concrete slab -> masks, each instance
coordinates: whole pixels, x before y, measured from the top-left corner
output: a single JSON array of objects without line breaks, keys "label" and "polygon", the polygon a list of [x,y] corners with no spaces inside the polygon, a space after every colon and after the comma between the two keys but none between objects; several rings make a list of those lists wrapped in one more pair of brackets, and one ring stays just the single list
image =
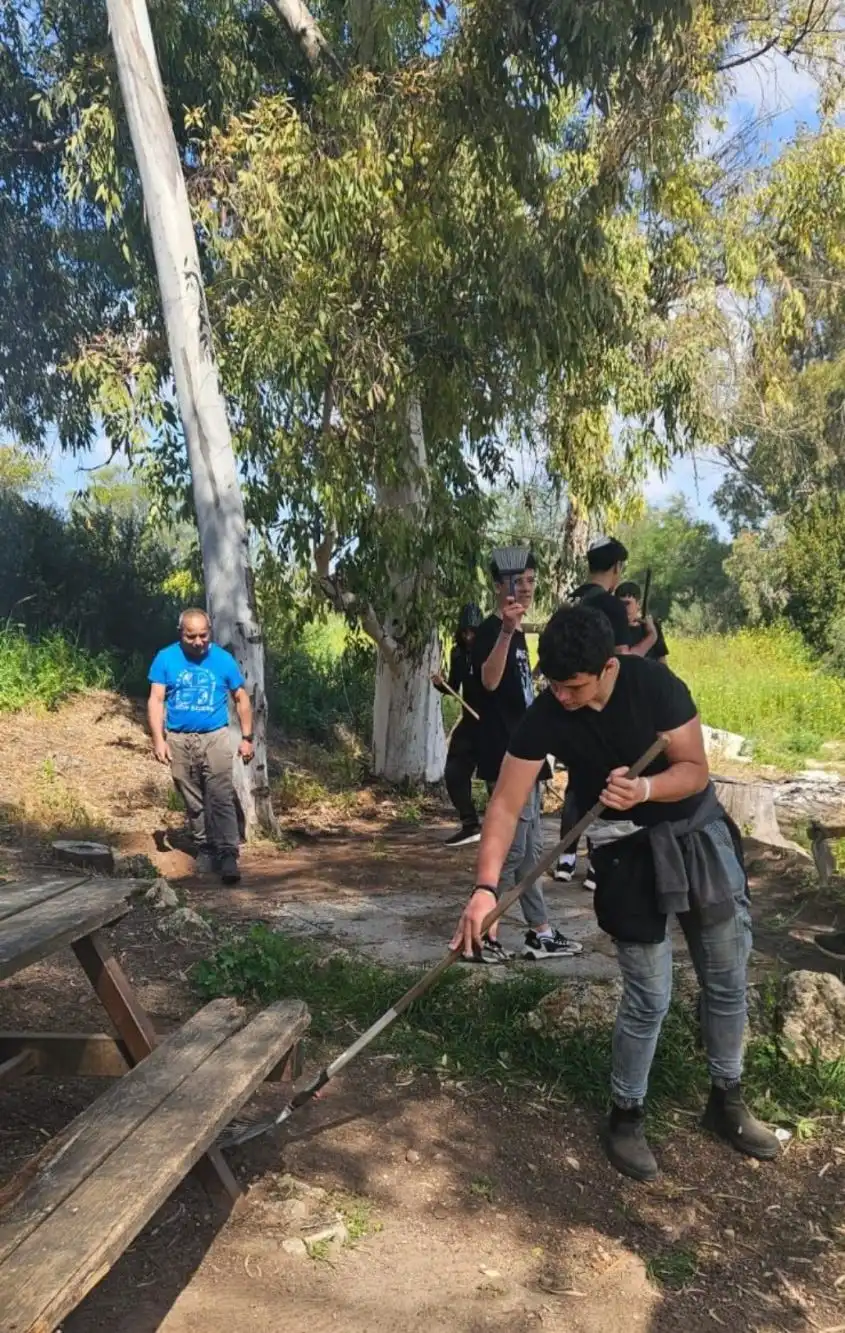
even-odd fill
[{"label": "concrete slab", "polygon": [[[395,886],[382,892],[357,893],[347,886],[332,900],[282,902],[267,913],[278,929],[292,935],[325,939],[389,965],[428,965],[441,959],[466,898],[467,884],[456,884],[454,895],[442,891],[428,892]],[[617,972],[611,941],[596,927],[591,895],[583,890],[580,876],[585,865],[579,864],[579,878],[570,885],[561,885],[546,877],[543,884],[552,923],[583,944],[584,952],[577,957],[556,959],[545,962],[518,962],[519,967],[540,967],[558,977],[611,977]],[[502,922],[500,937],[507,948],[519,951],[523,933],[516,910]],[[544,819],[544,843],[549,848],[559,837],[557,820]],[[506,975],[510,968],[484,969],[493,978]]]}]

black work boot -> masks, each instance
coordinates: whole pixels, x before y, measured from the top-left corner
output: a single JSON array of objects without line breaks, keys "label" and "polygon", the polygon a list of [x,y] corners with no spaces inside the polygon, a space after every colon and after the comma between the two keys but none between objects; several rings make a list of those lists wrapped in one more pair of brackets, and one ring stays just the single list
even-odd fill
[{"label": "black work boot", "polygon": [[729,1143],[740,1152],[761,1160],[771,1160],[780,1153],[780,1145],[776,1135],[752,1115],[744,1103],[740,1085],[722,1089],[714,1085],[711,1090],[708,1102],[702,1120],[703,1127]]},{"label": "black work boot", "polygon": [[241,877],[237,857],[229,851],[223,855],[220,860],[220,871],[222,882],[226,885],[230,886],[239,882]]},{"label": "black work boot", "polygon": [[624,1109],[614,1104],[611,1109],[609,1119],[603,1135],[604,1146],[609,1160],[619,1172],[630,1178],[641,1182],[652,1181],[658,1176],[658,1166],[645,1137],[643,1121],[644,1113],[642,1105]]}]

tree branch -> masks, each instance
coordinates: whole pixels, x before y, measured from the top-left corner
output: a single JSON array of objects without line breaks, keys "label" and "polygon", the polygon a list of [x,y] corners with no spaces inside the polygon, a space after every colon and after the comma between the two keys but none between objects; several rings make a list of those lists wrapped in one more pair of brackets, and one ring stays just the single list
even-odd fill
[{"label": "tree branch", "polygon": [[317,580],[320,588],[335,610],[345,615],[356,614],[363,629],[376,644],[385,659],[392,668],[397,663],[399,655],[399,644],[382,626],[374,609],[370,603],[361,603],[356,595],[342,588],[339,578],[330,573],[330,564],[336,541],[336,532],[329,523],[322,539],[314,548],[314,561]]},{"label": "tree branch", "polygon": [[288,28],[300,47],[308,62],[315,70],[325,60],[337,74],[343,74],[343,65],[332,50],[313,16],[301,0],[266,0],[269,5]]}]

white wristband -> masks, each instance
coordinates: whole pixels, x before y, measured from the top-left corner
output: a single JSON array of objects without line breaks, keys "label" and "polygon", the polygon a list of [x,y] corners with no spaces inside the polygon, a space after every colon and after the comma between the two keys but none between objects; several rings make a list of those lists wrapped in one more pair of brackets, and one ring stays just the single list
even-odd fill
[{"label": "white wristband", "polygon": [[642,780],[645,784],[645,794],[640,803],[646,803],[650,800],[651,794],[651,782],[650,778],[643,776]]}]

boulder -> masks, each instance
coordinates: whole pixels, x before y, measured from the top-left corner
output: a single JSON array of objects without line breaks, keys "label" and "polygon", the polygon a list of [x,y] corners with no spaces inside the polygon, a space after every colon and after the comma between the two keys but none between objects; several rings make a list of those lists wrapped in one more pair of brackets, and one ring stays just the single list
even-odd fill
[{"label": "boulder", "polygon": [[533,1030],[549,1035],[568,1035],[588,1029],[602,1028],[612,1026],[622,992],[621,979],[609,979],[579,980],[571,981],[544,996],[535,1009],[526,1016],[526,1025]]},{"label": "boulder", "polygon": [[751,744],[747,738],[739,734],[720,729],[702,725],[705,748],[708,757],[747,762],[750,758]]},{"label": "boulder", "polygon": [[180,900],[176,891],[165,878],[160,877],[153,882],[145,893],[145,900],[152,906],[158,909],[171,908],[177,908],[180,904]]},{"label": "boulder", "polygon": [[177,907],[162,918],[159,924],[161,929],[168,934],[181,935],[193,931],[208,937],[214,935],[211,925],[196,912],[188,907]]},{"label": "boulder", "polygon": [[795,1063],[810,1063],[816,1053],[824,1060],[837,1060],[845,1057],[845,985],[833,974],[799,970],[789,974],[784,983],[781,1005],[781,1034],[789,1056]]}]

